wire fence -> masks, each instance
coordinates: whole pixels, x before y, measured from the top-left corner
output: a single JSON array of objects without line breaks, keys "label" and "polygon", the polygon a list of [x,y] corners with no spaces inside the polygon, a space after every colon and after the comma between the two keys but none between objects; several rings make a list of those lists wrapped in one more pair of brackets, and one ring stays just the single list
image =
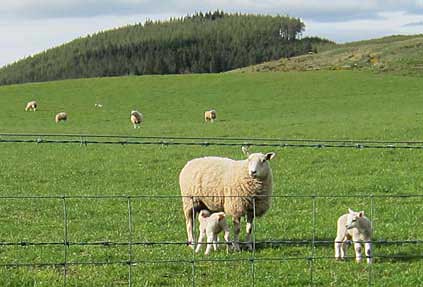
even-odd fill
[{"label": "wire fence", "polygon": [[[32,246],[63,247],[63,259],[59,262],[42,262],[38,263],[24,262],[1,262],[0,267],[7,268],[21,268],[30,267],[35,268],[54,267],[63,268],[63,286],[70,286],[69,279],[70,275],[68,271],[71,266],[103,266],[116,265],[127,266],[128,277],[128,286],[134,286],[134,266],[145,263],[182,264],[191,264],[191,286],[197,286],[198,264],[209,262],[244,262],[250,265],[251,286],[256,286],[257,280],[256,264],[263,262],[276,262],[307,261],[309,268],[309,286],[314,286],[316,282],[316,262],[322,260],[335,260],[333,256],[319,255],[316,251],[319,246],[333,246],[334,240],[318,240],[317,235],[317,213],[316,200],[321,199],[326,200],[343,198],[368,200],[370,207],[370,220],[375,216],[375,199],[410,199],[419,200],[423,199],[423,194],[373,194],[369,195],[357,194],[350,195],[273,195],[274,198],[311,200],[311,213],[312,231],[310,239],[289,239],[257,240],[255,219],[252,225],[252,250],[247,258],[236,258],[230,255],[223,258],[207,258],[197,255],[193,249],[191,258],[159,259],[140,259],[134,256],[134,246],[152,246],[187,245],[187,241],[138,241],[134,239],[133,201],[140,199],[182,199],[179,195],[64,195],[24,196],[0,196],[0,201],[9,200],[43,201],[48,200],[57,200],[63,210],[63,241],[43,242],[20,241],[14,242],[0,241],[0,247],[25,247]],[[302,139],[245,138],[227,137],[169,137],[112,135],[64,134],[22,134],[0,133],[0,143],[73,144],[84,146],[95,144],[122,145],[199,146],[255,146],[289,148],[325,148],[384,149],[423,149],[423,141],[338,140]],[[75,199],[108,200],[126,201],[127,213],[128,236],[127,241],[112,241],[108,240],[90,241],[70,241],[69,233],[68,202]],[[69,260],[69,250],[72,246],[127,247],[127,260],[85,261],[77,261]],[[305,256],[271,257],[257,256],[256,246],[309,246],[312,254]],[[419,246],[423,245],[423,239],[418,238],[411,240],[386,240],[382,239],[370,241],[374,246],[391,245],[412,245]],[[423,260],[423,253],[418,254],[371,254],[374,259]],[[369,264],[367,285],[372,287],[375,282],[372,265]],[[255,216],[255,201],[257,197],[249,198],[253,204],[253,212]],[[194,229],[196,221],[193,217]]]},{"label": "wire fence", "polygon": [[[335,260],[333,256],[318,255],[316,251],[319,246],[333,246],[334,240],[320,240],[316,239],[317,200],[343,199],[363,199],[370,202],[370,220],[375,216],[375,199],[410,199],[414,201],[423,199],[423,194],[371,195],[355,194],[357,195],[272,195],[272,199],[282,199],[289,200],[294,199],[311,200],[311,209],[312,235],[311,239],[293,240],[257,240],[255,219],[252,224],[252,243],[253,249],[249,254],[248,258],[236,258],[229,255],[224,258],[210,258],[198,256],[193,249],[191,258],[143,259],[135,258],[133,250],[133,246],[154,246],[177,245],[184,246],[188,245],[188,241],[134,241],[133,200],[144,199],[148,200],[155,199],[161,200],[166,199],[181,199],[183,196],[171,195],[58,195],[34,196],[0,196],[0,202],[6,200],[18,200],[37,201],[54,200],[60,205],[63,211],[63,240],[55,242],[31,242],[27,241],[11,242],[0,241],[0,247],[57,246],[63,246],[63,260],[59,262],[42,262],[38,263],[16,262],[0,262],[0,267],[7,268],[22,268],[29,267],[36,268],[55,267],[63,268],[63,286],[69,286],[69,274],[68,269],[72,266],[104,266],[115,265],[128,266],[128,286],[135,286],[133,278],[134,271],[133,267],[139,264],[159,263],[166,264],[176,263],[181,264],[190,264],[192,269],[191,276],[191,285],[196,287],[197,265],[206,262],[244,262],[250,265],[251,286],[256,286],[256,271],[255,264],[262,262],[276,262],[307,261],[309,266],[309,285],[314,287],[316,273],[315,262],[322,260]],[[122,242],[112,241],[74,242],[69,240],[69,233],[68,202],[75,199],[84,200],[106,200],[126,201],[128,226],[128,240]],[[92,246],[109,247],[116,246],[127,247],[127,260],[120,260],[79,262],[69,260],[69,249],[73,246]],[[270,257],[257,256],[256,249],[257,245],[266,246],[272,245],[291,246],[311,246],[311,254],[306,256]],[[387,259],[396,260],[423,260],[423,254],[371,254],[372,258],[378,260]],[[381,240],[368,241],[374,246],[389,245],[414,245],[419,246],[423,244],[423,239],[403,240]],[[375,282],[372,273],[372,265],[368,266],[368,286],[372,286]],[[229,196],[249,199],[253,204],[253,213],[255,216],[256,200],[259,196],[249,197]],[[193,213],[194,230],[196,231],[194,213]],[[188,196],[188,198],[194,201],[194,197]],[[353,259],[347,255],[347,259]],[[218,244],[225,244],[224,241]]]},{"label": "wire fence", "polygon": [[147,145],[176,146],[252,146],[269,147],[292,148],[337,148],[374,149],[423,149],[423,141],[394,141],[372,140],[361,140],[347,139],[343,140],[325,139],[297,139],[275,138],[259,138],[225,137],[189,137],[167,136],[141,136],[119,135],[100,135],[78,134],[24,134],[0,133],[0,143],[26,143],[49,144],[77,144],[84,146],[97,144],[110,145]]}]

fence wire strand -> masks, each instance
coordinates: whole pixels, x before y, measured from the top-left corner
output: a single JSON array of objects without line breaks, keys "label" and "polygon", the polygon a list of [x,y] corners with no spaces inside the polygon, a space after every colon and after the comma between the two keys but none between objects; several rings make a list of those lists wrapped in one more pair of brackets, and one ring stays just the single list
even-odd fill
[{"label": "fence wire strand", "polygon": [[331,148],[380,149],[423,149],[423,141],[394,141],[372,140],[361,140],[347,139],[343,140],[319,139],[295,139],[273,138],[247,138],[225,137],[192,137],[170,136],[141,136],[119,135],[59,134],[24,134],[0,133],[0,143],[26,143],[49,144],[78,144],[81,146],[86,146],[95,144],[118,145],[152,145],[169,146],[173,145],[178,146],[251,146],[268,147],[291,148]]}]

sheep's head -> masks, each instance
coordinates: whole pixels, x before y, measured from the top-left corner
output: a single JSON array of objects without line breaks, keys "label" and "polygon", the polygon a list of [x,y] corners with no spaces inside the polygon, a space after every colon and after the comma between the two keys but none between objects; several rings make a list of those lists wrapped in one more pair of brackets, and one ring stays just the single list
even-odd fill
[{"label": "sheep's head", "polygon": [[358,228],[359,223],[360,219],[364,217],[364,211],[356,212],[351,209],[348,209],[349,213],[348,214],[346,226],[347,229]]},{"label": "sheep's head", "polygon": [[242,147],[242,152],[243,150],[244,154],[248,156],[248,172],[250,176],[255,178],[262,179],[267,177],[270,171],[270,166],[268,162],[269,161],[274,158],[276,154],[274,152],[270,152],[265,154],[259,153],[254,153],[250,154],[247,149],[248,148]]}]

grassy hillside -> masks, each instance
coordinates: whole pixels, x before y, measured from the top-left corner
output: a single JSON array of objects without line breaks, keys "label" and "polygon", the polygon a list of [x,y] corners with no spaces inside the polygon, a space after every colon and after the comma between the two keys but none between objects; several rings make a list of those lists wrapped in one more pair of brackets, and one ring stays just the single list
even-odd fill
[{"label": "grassy hillside", "polygon": [[380,72],[389,72],[404,75],[423,75],[423,35],[415,35],[413,36],[394,36],[365,41],[354,42],[341,45],[331,46],[327,46],[328,50],[320,53],[312,54],[269,62],[237,70],[242,72],[249,71],[303,71],[326,70],[362,70]]},{"label": "grassy hillside", "polygon": [[[0,87],[0,132],[39,133],[92,133],[96,134],[253,137],[416,140],[422,140],[421,128],[423,117],[421,110],[423,82],[415,77],[403,77],[350,71],[332,72],[246,73],[176,76],[156,76],[77,80]],[[253,151],[274,151],[278,154],[271,164],[275,183],[274,195],[359,195],[354,198],[319,198],[314,202],[316,214],[313,218],[312,198],[275,198],[268,214],[256,221],[256,240],[334,240],[336,219],[349,208],[363,210],[372,218],[375,229],[374,240],[423,240],[423,230],[420,221],[423,216],[422,197],[406,198],[359,197],[368,195],[421,194],[423,178],[420,168],[423,157],[422,150],[273,148],[252,147]],[[215,146],[203,147],[181,146],[88,145],[16,144],[0,143],[0,195],[178,195],[178,173],[189,159],[209,155],[225,156],[237,159],[243,158],[238,146]],[[223,249],[206,256],[198,253],[196,260],[218,259],[195,263],[196,284],[210,286],[250,286],[253,267],[256,286],[303,286],[309,284],[311,275],[315,286],[363,286],[371,282],[373,286],[417,286],[421,284],[423,246],[419,244],[374,245],[376,261],[373,266],[357,264],[351,259],[337,263],[333,258],[333,244],[316,245],[306,244],[257,244],[254,265],[249,252],[226,254]],[[82,245],[0,246],[0,282],[0,286],[63,286],[63,266],[47,267],[5,267],[1,264],[19,263],[62,263],[66,249],[68,265],[67,286],[128,286],[128,249],[126,245]],[[0,242],[64,242],[63,199],[1,199],[0,210]],[[67,217],[67,237],[70,242],[126,242],[130,240],[127,198],[91,199],[66,199]],[[132,248],[132,260],[140,262],[132,267],[132,286],[191,286],[193,252],[185,245],[164,244],[160,245],[137,245]],[[181,204],[179,198],[132,198],[133,242],[184,242],[186,237]],[[133,129],[129,121],[129,110],[136,107],[144,113],[146,123],[139,129]],[[212,107],[218,111],[218,120],[213,124],[203,124],[203,111]],[[54,124],[54,113],[63,110],[69,112],[69,121],[63,124]],[[39,112],[24,112],[25,103],[33,98],[39,102]],[[93,266],[83,263],[111,261],[122,264]],[[103,109],[95,109],[94,103],[103,103]],[[306,258],[314,255],[323,258],[312,261]],[[244,239],[244,222],[240,235]]]}]

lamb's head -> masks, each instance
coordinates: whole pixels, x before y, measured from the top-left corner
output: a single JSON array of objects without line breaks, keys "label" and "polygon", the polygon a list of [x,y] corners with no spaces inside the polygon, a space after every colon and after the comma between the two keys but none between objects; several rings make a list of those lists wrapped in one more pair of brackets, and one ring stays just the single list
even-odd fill
[{"label": "lamb's head", "polygon": [[360,223],[360,220],[362,220],[364,216],[364,211],[357,212],[352,210],[353,209],[348,209],[349,212],[347,218],[346,227],[347,229],[358,228]]},{"label": "lamb's head", "polygon": [[248,156],[248,172],[250,176],[254,178],[263,179],[267,177],[271,171],[269,163],[270,160],[274,158],[276,154],[274,152],[270,152],[265,154],[259,153],[254,153],[250,154],[247,149],[244,146],[242,149],[244,153]]}]

